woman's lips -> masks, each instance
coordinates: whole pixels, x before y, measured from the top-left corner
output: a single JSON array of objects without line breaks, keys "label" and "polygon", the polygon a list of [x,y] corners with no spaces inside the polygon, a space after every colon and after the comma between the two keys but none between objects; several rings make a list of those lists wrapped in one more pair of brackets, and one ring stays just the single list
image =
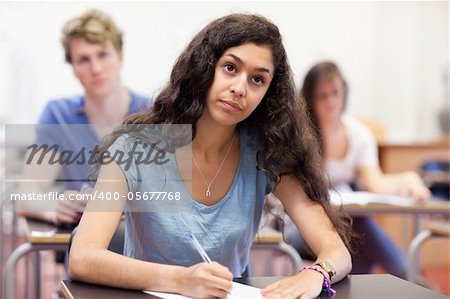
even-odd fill
[{"label": "woman's lips", "polygon": [[225,107],[228,110],[234,112],[238,112],[242,110],[239,106],[239,105],[231,101],[221,100],[220,101],[220,102],[224,108]]}]

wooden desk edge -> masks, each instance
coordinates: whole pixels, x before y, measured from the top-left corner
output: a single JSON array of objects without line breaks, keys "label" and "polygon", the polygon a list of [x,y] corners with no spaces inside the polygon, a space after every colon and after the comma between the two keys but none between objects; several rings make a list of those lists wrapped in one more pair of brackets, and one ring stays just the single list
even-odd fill
[{"label": "wooden desk edge", "polygon": [[404,214],[413,213],[417,214],[421,213],[436,214],[450,214],[450,203],[445,201],[433,201],[423,206],[416,205],[410,206],[406,206],[392,205],[380,203],[372,203],[365,205],[351,204],[347,204],[340,206],[333,206],[335,209],[342,210],[342,212],[351,214],[360,212],[367,213],[397,213]]},{"label": "wooden desk edge", "polygon": [[68,234],[57,234],[50,236],[34,236],[31,234],[26,237],[27,241],[31,243],[32,244],[60,244],[64,245],[65,244],[69,244],[70,236],[72,235]]},{"label": "wooden desk edge", "polygon": [[75,299],[70,292],[65,284],[63,280],[61,280],[60,283],[60,288],[63,294],[66,299]]},{"label": "wooden desk edge", "polygon": [[409,143],[396,143],[383,141],[378,143],[378,148],[382,150],[387,149],[445,149],[443,150],[449,149],[450,145],[450,141],[448,140],[444,140],[440,142],[426,142],[428,141]]},{"label": "wooden desk edge", "polygon": [[448,222],[435,222],[431,221],[424,224],[425,228],[429,230],[433,233],[444,237],[450,237],[450,223]]},{"label": "wooden desk edge", "polygon": [[[71,236],[71,233],[68,232],[66,233],[57,232],[53,224],[48,224],[48,228],[54,228],[49,230],[44,231],[34,230],[30,227],[29,222],[30,220],[24,217],[20,217],[18,221],[20,226],[24,233],[26,241],[32,244],[38,245],[45,244],[62,244],[60,245],[68,244]],[[43,235],[39,235],[40,232]]]},{"label": "wooden desk edge", "polygon": [[255,238],[254,243],[255,244],[274,244],[279,243],[284,241],[282,233],[272,228],[268,227],[262,227],[258,232]]}]

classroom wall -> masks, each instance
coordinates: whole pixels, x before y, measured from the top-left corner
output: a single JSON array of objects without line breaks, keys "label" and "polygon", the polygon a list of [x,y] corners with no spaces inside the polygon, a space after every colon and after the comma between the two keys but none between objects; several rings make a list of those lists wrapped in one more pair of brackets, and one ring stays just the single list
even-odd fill
[{"label": "classroom wall", "polygon": [[262,14],[273,20],[281,30],[298,85],[310,66],[323,59],[337,60],[347,78],[350,86],[348,113],[376,119],[386,126],[387,139],[399,142],[434,138],[440,135],[436,114],[441,107],[448,104],[449,83],[443,76],[448,70],[448,2],[197,2],[179,2],[65,2],[61,3],[51,2],[5,2],[0,2],[0,119],[6,123],[34,123],[46,101],[51,98],[79,93],[82,89],[72,73],[71,67],[64,62],[63,52],[59,42],[61,27],[68,19],[83,12],[86,8],[99,8],[110,14],[125,33],[125,64],[123,72],[124,80],[129,87],[148,95],[155,95],[167,79],[175,59],[196,32],[214,18],[233,12],[249,12]]}]

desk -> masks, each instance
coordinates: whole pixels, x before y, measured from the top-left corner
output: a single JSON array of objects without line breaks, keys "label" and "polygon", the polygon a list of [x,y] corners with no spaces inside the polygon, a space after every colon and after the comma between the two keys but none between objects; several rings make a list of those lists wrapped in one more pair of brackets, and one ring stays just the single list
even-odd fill
[{"label": "desk", "polygon": [[370,203],[365,205],[351,204],[345,204],[341,206],[336,206],[337,209],[342,209],[346,213],[352,216],[366,216],[374,214],[396,214],[411,215],[415,216],[415,220],[413,234],[416,235],[419,231],[419,225],[418,216],[423,214],[432,215],[442,215],[446,216],[450,215],[450,202],[441,200],[435,198],[427,201],[421,205],[417,205],[407,206],[376,203]]},{"label": "desk", "polygon": [[[421,165],[428,161],[450,161],[450,140],[448,137],[434,142],[422,143],[403,144],[383,143],[379,144],[379,153],[380,165],[384,172],[389,173],[395,173],[403,171],[412,170],[421,173]],[[411,235],[400,228],[404,227],[404,222],[411,224],[410,220],[403,216],[391,217],[387,218],[382,216],[377,216],[377,220],[381,225],[391,236],[394,240],[398,241],[403,240],[406,236],[411,237]],[[436,249],[424,248],[424,253],[425,257],[424,261],[426,265],[439,266],[444,264],[448,264],[448,255],[450,250],[450,246],[443,241],[438,241]],[[428,185],[439,185],[449,183],[450,179],[448,175],[437,174],[425,175],[424,180]],[[427,260],[428,256],[434,257]]]},{"label": "desk", "polygon": [[[66,250],[71,236],[70,232],[58,232],[53,225],[43,223],[19,218],[18,225],[20,231],[25,233],[26,242],[15,249],[8,258],[5,268],[5,298],[15,298],[15,292],[16,266],[20,258],[34,251],[51,250]],[[40,284],[38,280],[40,276],[40,265],[39,254],[36,261],[35,276],[36,281],[35,286],[35,294],[36,298],[40,298]]]},{"label": "desk", "polygon": [[450,215],[450,202],[436,199],[430,199],[422,205],[404,206],[386,204],[382,204],[372,203],[365,205],[359,205],[355,204],[345,205],[342,206],[343,211],[353,216],[359,216],[375,214],[409,214],[416,215],[420,214],[437,215],[437,214],[444,215]]},{"label": "desk", "polygon": [[[26,242],[14,250],[8,258],[5,269],[5,298],[15,298],[15,290],[16,268],[17,262],[23,257],[34,251],[53,250],[66,250],[71,236],[71,232],[65,231],[58,231],[53,225],[27,219],[23,218],[19,218],[18,223],[19,230],[25,234]],[[293,265],[293,269],[299,269],[301,262],[300,255],[291,247],[283,242],[282,234],[273,230],[267,228],[260,231],[256,237],[255,242],[256,247],[262,249],[266,248],[280,251],[289,257]],[[40,299],[40,285],[39,281],[40,273],[40,260],[37,256],[35,272],[35,297]]]},{"label": "desk", "polygon": [[[338,293],[332,299],[425,299],[443,299],[448,297],[409,282],[387,274],[381,275],[351,275],[333,286]],[[106,298],[113,299],[126,298],[130,299],[139,298],[158,298],[138,291],[119,289],[67,280],[61,281],[61,289],[66,299],[71,299]],[[257,287],[263,287],[279,279],[279,277],[257,277],[259,278],[236,279],[236,281],[248,284]],[[318,298],[328,298],[324,293]]]},{"label": "desk", "polygon": [[417,281],[416,278],[420,272],[420,263],[419,258],[420,250],[426,240],[432,237],[443,237],[448,240],[450,237],[450,222],[437,222],[429,222],[424,225],[424,230],[418,234],[416,236],[412,241],[408,249],[407,257],[409,266],[407,276],[409,281]]},{"label": "desk", "polygon": [[[450,214],[450,202],[436,199],[432,199],[421,205],[407,206],[403,206],[383,204],[353,205],[343,205],[342,210],[352,216],[384,215],[388,214],[395,215],[399,215],[402,217],[397,217],[377,219],[383,228],[391,237],[396,243],[401,245],[403,250],[406,250],[411,241],[420,231],[419,215],[441,215],[447,218]],[[449,246],[448,242],[441,240],[440,246],[436,246],[432,248],[425,248],[424,253],[424,263],[428,266],[437,266],[448,265],[448,250]],[[413,216],[412,218],[403,216]]]}]

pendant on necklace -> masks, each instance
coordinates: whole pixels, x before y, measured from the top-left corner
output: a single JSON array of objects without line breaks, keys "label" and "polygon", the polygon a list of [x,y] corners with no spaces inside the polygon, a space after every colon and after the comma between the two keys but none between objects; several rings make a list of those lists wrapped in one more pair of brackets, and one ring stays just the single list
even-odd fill
[{"label": "pendant on necklace", "polygon": [[210,197],[211,195],[210,186],[208,186],[206,192],[205,196],[206,194],[206,197]]}]

